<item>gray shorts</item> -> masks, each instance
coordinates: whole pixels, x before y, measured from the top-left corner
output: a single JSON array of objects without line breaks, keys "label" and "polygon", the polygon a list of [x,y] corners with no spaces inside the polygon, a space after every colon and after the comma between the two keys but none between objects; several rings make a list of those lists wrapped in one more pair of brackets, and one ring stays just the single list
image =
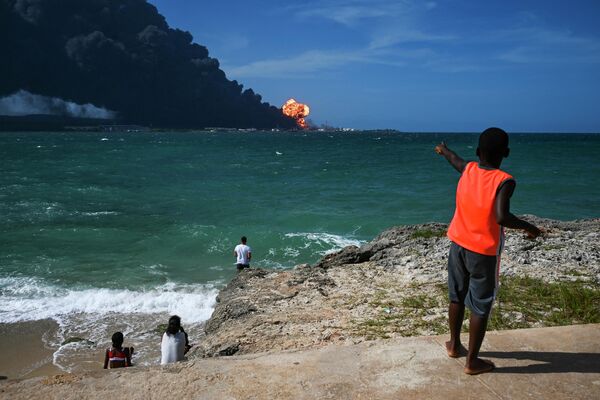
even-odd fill
[{"label": "gray shorts", "polygon": [[449,255],[448,266],[448,279],[449,301],[464,304],[476,315],[484,318],[488,316],[491,310],[495,295],[496,290],[497,262],[498,257],[484,255],[470,251],[452,242]]}]

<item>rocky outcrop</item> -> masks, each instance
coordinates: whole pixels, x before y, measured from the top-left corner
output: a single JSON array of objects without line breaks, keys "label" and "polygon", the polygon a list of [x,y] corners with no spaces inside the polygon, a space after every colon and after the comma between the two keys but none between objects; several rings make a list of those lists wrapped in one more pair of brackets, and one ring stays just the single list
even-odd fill
[{"label": "rocky outcrop", "polygon": [[[330,343],[357,343],[373,337],[381,337],[436,334],[444,330],[447,303],[445,285],[447,256],[450,242],[445,236],[447,224],[432,223],[428,224],[395,227],[383,232],[372,241],[359,247],[349,246],[336,253],[328,255],[313,266],[304,264],[287,271],[255,269],[241,271],[220,293],[213,314],[206,324],[206,337],[195,349],[191,357],[207,357],[321,346]],[[533,241],[526,239],[521,231],[508,231],[501,272],[505,276],[529,276],[547,282],[583,280],[595,285],[600,284],[600,219],[564,222],[524,216],[544,230],[544,237]]]}]

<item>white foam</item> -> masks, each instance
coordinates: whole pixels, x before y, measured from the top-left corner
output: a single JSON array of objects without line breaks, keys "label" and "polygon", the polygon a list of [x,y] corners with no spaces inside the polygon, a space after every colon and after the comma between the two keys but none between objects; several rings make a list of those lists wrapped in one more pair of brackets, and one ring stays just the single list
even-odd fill
[{"label": "white foam", "polygon": [[86,216],[93,216],[112,215],[118,215],[119,213],[120,212],[112,211],[97,211],[93,212],[81,212],[81,215]]},{"label": "white foam", "polygon": [[328,254],[334,252],[351,245],[359,246],[364,242],[354,238],[327,233],[320,233],[303,232],[299,233],[289,233],[284,236],[291,238],[298,237],[305,240],[304,248],[307,248],[312,245],[316,244],[327,248],[319,253],[323,254]]},{"label": "white foam", "polygon": [[287,257],[297,257],[300,255],[300,251],[296,248],[289,247],[285,247],[283,250],[283,254]]},{"label": "white foam", "polygon": [[95,186],[89,186],[85,187],[77,188],[76,190],[80,192],[101,192],[103,189],[101,187]]},{"label": "white foam", "polygon": [[270,269],[282,269],[280,270],[292,268],[294,264],[283,264],[273,260],[267,259],[263,259],[256,262],[262,267],[264,267]]},{"label": "white foam", "polygon": [[65,315],[79,313],[90,314],[91,320],[110,313],[130,313],[153,314],[160,313],[177,314],[190,323],[198,323],[206,320],[211,316],[218,290],[213,284],[176,284],[171,282],[146,290],[111,289],[107,288],[64,288],[48,284],[33,278],[6,277],[0,279],[0,322],[15,322],[50,318],[59,321]]},{"label": "white foam", "polygon": [[233,250],[233,247],[230,241],[226,240],[223,239],[219,237],[214,240],[208,245],[207,249],[207,253],[211,254],[218,253],[224,253],[230,251],[228,250]]},{"label": "white foam", "polygon": [[169,273],[163,269],[166,267],[162,264],[155,264],[151,265],[143,265],[141,266],[148,274],[158,276],[165,276]]}]

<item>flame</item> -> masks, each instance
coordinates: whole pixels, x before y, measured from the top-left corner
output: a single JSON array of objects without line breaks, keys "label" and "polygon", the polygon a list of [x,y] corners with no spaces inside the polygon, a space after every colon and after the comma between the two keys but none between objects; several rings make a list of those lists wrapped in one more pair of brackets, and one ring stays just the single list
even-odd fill
[{"label": "flame", "polygon": [[309,115],[310,111],[308,105],[297,102],[295,99],[291,98],[282,106],[282,111],[284,115],[288,116],[296,120],[297,123],[300,128],[306,129],[308,126],[304,118]]}]

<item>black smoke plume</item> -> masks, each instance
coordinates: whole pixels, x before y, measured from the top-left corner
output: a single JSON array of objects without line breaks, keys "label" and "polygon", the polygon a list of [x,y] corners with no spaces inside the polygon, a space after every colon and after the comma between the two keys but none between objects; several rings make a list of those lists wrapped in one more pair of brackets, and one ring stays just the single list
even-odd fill
[{"label": "black smoke plume", "polygon": [[269,128],[290,128],[295,126],[295,121],[282,115],[279,109],[263,102],[261,97],[251,89],[244,90],[242,85],[227,79],[217,59],[209,57],[207,47],[193,43],[191,33],[169,27],[164,18],[155,7],[144,0],[0,0],[0,97],[11,95],[21,90],[50,98],[58,98],[77,104],[92,104],[99,108],[115,111],[123,122],[163,127],[196,128],[211,126]]}]

